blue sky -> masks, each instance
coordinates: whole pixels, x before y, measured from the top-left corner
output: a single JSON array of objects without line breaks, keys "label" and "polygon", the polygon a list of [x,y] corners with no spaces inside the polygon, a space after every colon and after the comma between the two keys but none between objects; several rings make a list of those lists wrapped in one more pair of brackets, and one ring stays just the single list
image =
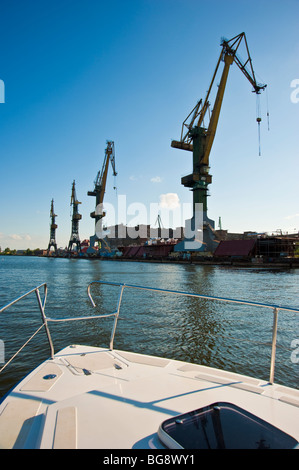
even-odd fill
[{"label": "blue sky", "polygon": [[[46,248],[49,240],[49,215],[51,199],[54,198],[58,246],[67,246],[71,231],[70,200],[72,183],[75,179],[82,218],[79,229],[81,239],[87,238],[94,233],[94,224],[89,215],[94,209],[94,199],[87,195],[102,164],[107,140],[114,140],[118,175],[115,182],[110,170],[105,201],[115,205],[119,196],[125,196],[127,206],[139,202],[149,209],[151,203],[158,204],[162,195],[175,194],[180,204],[192,202],[192,193],[180,183],[182,176],[192,171],[192,157],[191,153],[171,148],[171,139],[179,139],[183,121],[198,100],[205,97],[220,51],[221,37],[230,38],[245,31],[258,81],[267,83],[267,93],[262,93],[261,157],[258,153],[258,136],[256,118],[256,98],[249,83],[235,64],[231,67],[215,140],[210,157],[211,173],[213,177],[208,204],[208,215],[217,224],[221,216],[222,227],[230,232],[281,230],[291,232],[299,230],[298,182],[299,60],[299,0],[231,0],[227,1],[177,0],[88,0],[84,2],[77,0],[2,0],[0,11],[0,78],[5,86],[5,102],[0,104],[0,145],[1,161],[0,184],[0,248]],[[267,97],[270,115],[270,132],[266,121]],[[126,219],[116,221],[130,224],[132,217],[128,215]],[[154,223],[153,218],[139,223]]]}]

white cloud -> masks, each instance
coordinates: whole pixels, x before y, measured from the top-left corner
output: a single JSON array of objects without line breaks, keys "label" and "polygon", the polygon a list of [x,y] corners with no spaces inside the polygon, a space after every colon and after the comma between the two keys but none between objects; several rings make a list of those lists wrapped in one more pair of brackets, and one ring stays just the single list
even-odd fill
[{"label": "white cloud", "polygon": [[287,220],[293,219],[299,217],[299,213],[295,213],[297,214],[290,215],[285,217],[286,221]]},{"label": "white cloud", "polygon": [[10,238],[12,238],[14,240],[22,240],[22,237],[20,235],[16,234],[12,234],[11,236],[10,234]]},{"label": "white cloud", "polygon": [[175,209],[179,207],[180,207],[180,203],[178,195],[175,193],[169,193],[165,194],[161,194],[160,197],[160,207],[162,208],[171,209]]},{"label": "white cloud", "polygon": [[160,183],[162,182],[162,178],[159,176],[158,176],[151,178],[151,179],[150,181],[154,183]]},{"label": "white cloud", "polygon": [[13,234],[9,236],[10,239],[17,240],[31,240],[31,236],[27,234],[25,235]]},{"label": "white cloud", "polygon": [[129,176],[129,180],[132,181],[139,181],[143,179],[143,175],[141,174],[135,175],[133,174]]}]

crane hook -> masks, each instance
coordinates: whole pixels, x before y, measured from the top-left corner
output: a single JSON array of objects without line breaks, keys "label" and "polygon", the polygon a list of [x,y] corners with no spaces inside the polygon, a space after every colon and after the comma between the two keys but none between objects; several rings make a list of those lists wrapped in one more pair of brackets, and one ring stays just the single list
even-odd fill
[{"label": "crane hook", "polygon": [[262,118],[261,120],[260,113],[260,97],[258,93],[256,96],[256,112],[257,116],[256,120],[258,124],[258,136],[259,152],[259,156],[261,156],[261,152],[260,137],[260,125]]},{"label": "crane hook", "polygon": [[261,156],[261,152],[260,139],[260,128],[261,118],[259,117],[257,117],[256,120],[258,124],[258,134],[259,150],[259,156]]}]

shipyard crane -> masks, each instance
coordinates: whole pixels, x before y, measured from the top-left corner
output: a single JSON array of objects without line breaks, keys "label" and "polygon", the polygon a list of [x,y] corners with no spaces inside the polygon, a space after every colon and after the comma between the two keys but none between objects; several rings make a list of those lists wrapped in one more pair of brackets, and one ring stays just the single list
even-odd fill
[{"label": "shipyard crane", "polygon": [[[193,215],[195,211],[196,203],[202,204],[204,229],[209,224],[213,228],[213,222],[207,216],[207,206],[208,186],[212,181],[212,175],[209,174],[209,159],[216,132],[229,70],[231,65],[235,63],[245,76],[253,87],[253,91],[257,96],[266,88],[266,84],[261,84],[257,82],[253,68],[245,33],[243,32],[229,40],[222,39],[221,43],[222,49],[209,87],[204,101],[200,99],[184,121],[182,125],[181,137],[179,141],[172,140],[171,147],[193,152],[193,172],[181,179],[182,185],[190,188],[193,192]],[[215,79],[221,63],[224,62],[224,66],[220,82],[211,114],[210,113],[210,104],[209,100]],[[236,54],[242,41],[245,43],[245,48],[247,56],[245,61],[241,60]],[[204,120],[206,117],[209,121],[208,127],[204,127]],[[257,120],[258,126],[260,126],[261,119],[258,115]]]},{"label": "shipyard crane", "polygon": [[47,255],[49,255],[51,247],[55,248],[54,249],[54,253],[57,254],[56,234],[57,224],[55,223],[55,219],[57,216],[54,211],[54,200],[53,198],[51,202],[50,217],[51,222],[50,225],[50,238],[47,251]]},{"label": "shipyard crane", "polygon": [[75,186],[75,180],[74,180],[72,185],[71,200],[70,204],[73,208],[72,215],[72,219],[71,234],[68,247],[68,251],[70,252],[73,250],[73,246],[75,245],[77,253],[80,253],[81,249],[81,245],[79,235],[79,219],[80,221],[82,217],[80,213],[79,215],[78,209],[78,205],[82,203],[77,200]]},{"label": "shipyard crane", "polygon": [[[105,151],[105,155],[103,165],[101,170],[97,174],[97,176],[94,182],[94,190],[87,193],[90,196],[95,196],[95,211],[91,212],[90,216],[95,220],[95,234],[90,239],[90,247],[93,248],[96,241],[104,240],[96,234],[99,233],[101,232],[101,224],[102,223],[98,224],[106,214],[103,210],[103,206],[104,196],[106,188],[107,177],[108,173],[109,163],[110,161],[113,171],[114,178],[117,174],[115,164],[115,150],[113,141],[106,141],[107,145]],[[107,248],[107,245],[104,241],[104,243]]]}]

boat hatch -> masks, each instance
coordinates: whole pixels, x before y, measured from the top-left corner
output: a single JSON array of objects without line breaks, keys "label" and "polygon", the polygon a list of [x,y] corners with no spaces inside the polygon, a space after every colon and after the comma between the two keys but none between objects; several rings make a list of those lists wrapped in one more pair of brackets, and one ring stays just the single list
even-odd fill
[{"label": "boat hatch", "polygon": [[178,449],[248,449],[293,448],[297,446],[298,442],[292,437],[272,425],[239,407],[229,403],[219,402],[196,410],[173,417],[164,421],[160,426],[158,432],[159,437],[164,445],[169,448]]}]

